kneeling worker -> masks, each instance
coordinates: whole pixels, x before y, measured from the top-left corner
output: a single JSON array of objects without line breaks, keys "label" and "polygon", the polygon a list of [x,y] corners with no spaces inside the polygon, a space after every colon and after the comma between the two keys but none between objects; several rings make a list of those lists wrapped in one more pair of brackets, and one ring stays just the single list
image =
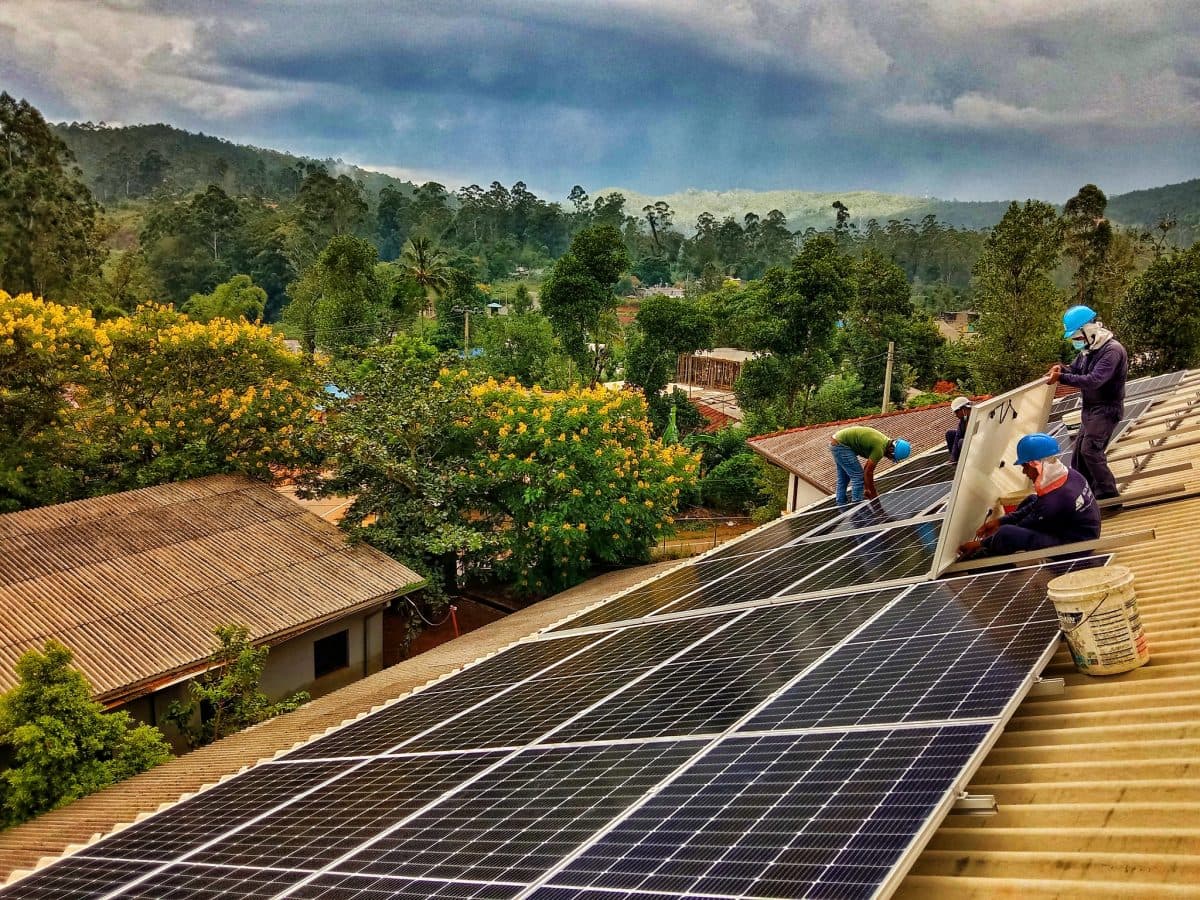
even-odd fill
[{"label": "kneeling worker", "polygon": [[951,461],[956,463],[960,457],[972,404],[968,397],[958,396],[951,403],[950,408],[958,421],[956,428],[949,430],[945,433],[946,443]]},{"label": "kneeling worker", "polygon": [[977,531],[975,539],[964,543],[959,549],[959,557],[969,557],[981,552],[988,555],[1003,555],[1052,547],[1099,537],[1101,516],[1091,489],[1082,474],[1058,461],[1060,446],[1055,438],[1044,432],[1023,436],[1018,443],[1016,463],[1034,484],[1035,493],[1026,498],[1013,513],[988,521]]},{"label": "kneeling worker", "polygon": [[[906,459],[912,451],[909,442],[903,439],[892,439],[874,428],[863,426],[843,428],[833,435],[830,446],[837,471],[836,501],[840,505],[860,501],[865,497],[870,500],[877,496],[873,475],[876,466],[883,457],[897,462]],[[866,465],[860,464],[859,457],[866,459]]]}]

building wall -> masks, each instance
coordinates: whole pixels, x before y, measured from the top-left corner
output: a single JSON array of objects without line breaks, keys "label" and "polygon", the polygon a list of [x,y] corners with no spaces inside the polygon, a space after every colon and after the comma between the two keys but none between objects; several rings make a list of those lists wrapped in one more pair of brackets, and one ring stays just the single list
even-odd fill
[{"label": "building wall", "polygon": [[787,505],[786,512],[792,512],[826,498],[827,494],[795,474],[789,474]]},{"label": "building wall", "polygon": [[[383,666],[383,609],[368,613],[345,617],[303,634],[270,649],[261,680],[262,691],[276,701],[303,689],[315,698],[379,671]],[[121,707],[138,720],[160,728],[177,753],[186,749],[176,729],[165,722],[164,716],[172,700],[188,701],[188,689],[185,681],[136,699]],[[348,631],[349,665],[316,679],[314,668],[314,642],[342,631]]]}]

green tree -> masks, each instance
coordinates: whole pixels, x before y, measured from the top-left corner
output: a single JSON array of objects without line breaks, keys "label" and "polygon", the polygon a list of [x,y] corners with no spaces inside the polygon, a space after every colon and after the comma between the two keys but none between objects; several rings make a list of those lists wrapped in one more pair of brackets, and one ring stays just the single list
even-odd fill
[{"label": "green tree", "polygon": [[377,337],[379,311],[389,308],[390,291],[376,271],[377,252],[370,242],[348,235],[333,237],[315,262],[288,288],[289,304],[283,309],[283,321],[296,332],[301,343],[310,355],[319,347],[340,356],[356,347],[366,346]]},{"label": "green tree", "polygon": [[1049,276],[1059,259],[1062,245],[1061,224],[1053,205],[1031,199],[1024,204],[1012,203],[1001,221],[988,237],[974,271],[976,295],[981,315],[978,325],[979,338],[975,346],[975,371],[979,388],[998,393],[1037,378],[1059,355],[1062,345],[1059,321],[1064,301]]},{"label": "green tree", "polygon": [[160,732],[151,726],[136,724],[126,712],[105,713],[102,704],[93,701],[86,677],[71,665],[72,651],[54,641],[47,642],[42,651],[29,650],[16,663],[17,686],[0,697],[0,747],[9,764],[0,774],[0,826],[16,824],[158,765],[170,758],[170,750]]},{"label": "green tree", "polygon": [[674,375],[679,354],[711,347],[714,323],[707,309],[691,299],[651,295],[644,298],[639,308],[627,345],[625,372],[626,381],[642,389],[659,433],[664,428],[670,401],[661,394]]},{"label": "green tree", "polygon": [[238,275],[218,286],[209,294],[194,294],[180,310],[196,321],[207,322],[220,318],[232,321],[243,320],[254,323],[261,321],[267,300],[267,294],[246,275]]},{"label": "green tree", "polygon": [[1134,283],[1118,309],[1114,328],[1129,351],[1131,366],[1138,374],[1155,374],[1200,365],[1200,242],[1187,250],[1170,252],[1156,258]]},{"label": "green tree", "polygon": [[550,321],[566,352],[576,361],[589,383],[594,385],[600,378],[609,354],[609,345],[615,337],[618,326],[615,315],[617,299],[612,288],[630,263],[621,232],[611,225],[602,224],[581,229],[573,238],[569,249],[558,261],[542,286],[540,299],[542,311]]},{"label": "green tree", "polygon": [[479,344],[484,349],[483,366],[488,373],[500,379],[511,377],[528,387],[538,384],[550,388],[559,388],[567,386],[555,382],[556,374],[564,370],[561,357],[562,352],[549,320],[536,311],[489,317],[479,330]]},{"label": "green tree", "polygon": [[298,692],[280,701],[272,701],[261,689],[261,677],[269,651],[267,646],[254,647],[246,627],[226,624],[213,630],[219,644],[209,659],[209,670],[188,683],[188,698],[186,702],[172,701],[165,716],[178,730],[191,750],[233,734],[247,727],[296,709],[311,699],[306,692]]},{"label": "green tree", "polygon": [[83,284],[98,273],[105,256],[96,205],[65,145],[48,127],[38,110],[25,101],[19,101],[0,91],[0,286],[15,293],[30,292],[63,300],[76,299]]},{"label": "green tree", "polygon": [[446,262],[445,254],[426,236],[414,236],[405,244],[401,258],[402,267],[407,276],[425,292],[427,310],[434,299],[444,294],[451,284],[451,271]]},{"label": "green tree", "polygon": [[1097,186],[1088,183],[1063,206],[1064,253],[1076,264],[1072,280],[1072,304],[1088,305],[1097,311],[1102,321],[1111,321],[1116,305],[1124,294],[1134,273],[1137,253],[1136,242],[1130,235],[1116,230],[1105,216],[1107,197]]},{"label": "green tree", "polygon": [[788,270],[770,268],[761,280],[747,287],[742,304],[742,346],[765,354],[746,361],[735,389],[743,407],[754,412],[762,424],[789,428],[804,421],[811,396],[834,367],[829,351],[833,344],[837,320],[855,299],[856,284],[853,260],[841,252],[829,236],[817,236],[806,242]]}]

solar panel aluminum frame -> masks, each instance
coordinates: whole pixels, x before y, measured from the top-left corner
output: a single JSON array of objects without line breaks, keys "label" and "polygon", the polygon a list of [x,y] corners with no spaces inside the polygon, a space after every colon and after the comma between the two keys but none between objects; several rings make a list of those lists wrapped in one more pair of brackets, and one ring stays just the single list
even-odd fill
[{"label": "solar panel aluminum frame", "polygon": [[930,814],[901,857],[892,868],[887,879],[881,885],[873,897],[886,898],[896,891],[926,846],[952,809],[960,793],[966,790],[976,773],[1003,733],[1007,724],[1039,679],[1042,672],[1057,652],[1060,639],[1057,634],[1051,641],[1026,680],[1023,689],[1016,691],[1010,701],[995,720],[995,724],[962,770],[955,786],[939,806]]},{"label": "solar panel aluminum frame", "polygon": [[933,577],[939,575],[955,561],[958,546],[972,538],[998,497],[1028,486],[1028,480],[1013,464],[1016,442],[1025,435],[1045,430],[1055,390],[1043,377],[975,405],[971,412],[934,559]]}]

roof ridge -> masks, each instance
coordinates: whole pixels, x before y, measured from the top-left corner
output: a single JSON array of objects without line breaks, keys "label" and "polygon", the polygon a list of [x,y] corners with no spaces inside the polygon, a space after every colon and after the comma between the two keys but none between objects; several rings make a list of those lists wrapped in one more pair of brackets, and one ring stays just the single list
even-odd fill
[{"label": "roof ridge", "polygon": [[[946,401],[910,409],[904,408],[881,413],[827,422],[810,424],[754,436],[747,439],[748,443],[805,431],[814,431],[832,426],[843,425],[850,425],[862,422],[890,418],[902,415],[914,414],[937,409],[948,408],[953,401]],[[991,398],[990,394],[972,395],[970,399],[974,402]]]}]

